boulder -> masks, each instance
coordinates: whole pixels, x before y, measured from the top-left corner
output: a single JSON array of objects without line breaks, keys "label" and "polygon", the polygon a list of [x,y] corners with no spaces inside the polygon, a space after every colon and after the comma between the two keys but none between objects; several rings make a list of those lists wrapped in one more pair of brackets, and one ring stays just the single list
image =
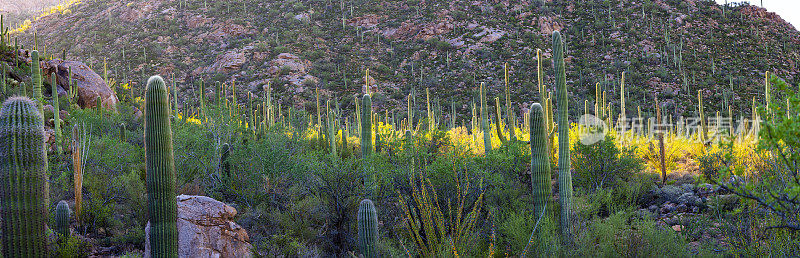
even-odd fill
[{"label": "boulder", "polygon": [[78,105],[82,108],[96,108],[96,98],[101,98],[103,108],[114,111],[119,101],[114,91],[110,89],[102,77],[95,72],[82,62],[74,61],[66,61],[58,59],[54,59],[46,62],[42,62],[43,77],[50,82],[50,74],[55,73],[58,86],[64,90],[61,94],[65,93],[68,88],[69,83],[69,69],[72,69],[74,86],[78,87]]},{"label": "boulder", "polygon": [[[247,231],[232,220],[238,214],[236,209],[223,203],[206,196],[181,195],[177,199],[178,252],[178,257],[250,257],[252,248]],[[145,247],[145,257],[149,257],[150,249],[149,233],[150,225],[148,221],[145,231],[146,238]]]}]

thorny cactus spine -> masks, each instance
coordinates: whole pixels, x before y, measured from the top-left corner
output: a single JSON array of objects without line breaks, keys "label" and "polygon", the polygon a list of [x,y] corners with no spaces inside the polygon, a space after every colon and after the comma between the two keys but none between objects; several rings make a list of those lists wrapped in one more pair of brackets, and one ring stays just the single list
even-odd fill
[{"label": "thorny cactus spine", "polygon": [[357,216],[358,232],[358,239],[359,249],[362,255],[367,258],[378,257],[377,247],[379,238],[378,233],[378,222],[375,208],[372,201],[368,199],[366,199],[360,202]]},{"label": "thorny cactus spine", "polygon": [[568,245],[572,243],[572,236],[570,220],[570,215],[572,207],[572,199],[573,195],[570,158],[569,135],[568,106],[568,102],[566,84],[566,78],[564,62],[564,48],[561,35],[559,31],[553,32],[553,56],[556,79],[558,111],[558,123],[559,159],[558,163],[559,167],[559,194],[561,206],[561,213],[560,224],[563,241]]},{"label": "thorny cactus spine", "polygon": [[5,101],[0,112],[0,185],[0,215],[3,219],[1,225],[2,253],[4,257],[49,257],[48,244],[48,238],[45,230],[49,212],[47,199],[48,189],[46,178],[46,159],[44,141],[44,130],[43,117],[37,110],[36,104],[27,97],[12,97]]},{"label": "thorny cactus spine", "polygon": [[534,206],[535,214],[541,214],[546,204],[550,202],[552,189],[551,188],[551,172],[550,153],[548,143],[548,136],[544,119],[544,114],[542,106],[538,103],[534,103],[531,107],[529,116],[531,159],[531,173],[532,191],[534,202]]},{"label": "thorny cactus spine", "polygon": [[175,173],[172,132],[169,119],[170,113],[168,95],[164,81],[160,76],[153,76],[148,80],[145,101],[144,143],[146,158],[146,179],[148,202],[148,209],[150,217],[150,228],[149,235],[152,257],[177,257],[178,246],[177,241],[177,217],[176,188],[176,177]]}]

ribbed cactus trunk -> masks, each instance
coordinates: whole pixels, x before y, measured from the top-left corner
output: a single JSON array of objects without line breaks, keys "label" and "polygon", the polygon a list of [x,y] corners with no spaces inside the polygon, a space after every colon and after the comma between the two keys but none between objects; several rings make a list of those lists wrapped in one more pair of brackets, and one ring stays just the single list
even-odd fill
[{"label": "ribbed cactus trunk", "polygon": [[371,156],[373,151],[372,132],[371,109],[372,111],[371,99],[369,95],[365,94],[362,99],[363,105],[361,109],[361,147],[362,157],[366,157]]},{"label": "ribbed cactus trunk", "polygon": [[70,236],[70,223],[69,223],[71,211],[66,201],[62,200],[57,204],[55,212],[55,232],[59,234],[59,239],[62,241]]},{"label": "ribbed cactus trunk", "polygon": [[60,126],[61,122],[60,115],[59,98],[57,88],[58,88],[56,78],[56,74],[52,72],[51,77],[52,81],[51,85],[51,89],[53,102],[52,104],[54,108],[54,128],[55,134],[56,154],[61,156],[62,150],[62,131]]},{"label": "ribbed cactus trunk", "polygon": [[559,168],[559,193],[561,208],[560,226],[564,243],[568,245],[572,244],[572,237],[570,215],[572,208],[572,200],[573,194],[571,172],[569,137],[568,102],[564,61],[564,50],[562,38],[559,31],[553,32],[553,56],[556,79],[558,111],[558,126],[559,158],[558,162]]},{"label": "ribbed cactus trunk", "polygon": [[551,184],[551,173],[550,152],[548,142],[548,135],[545,123],[544,112],[542,106],[538,103],[534,103],[531,107],[529,115],[530,127],[531,163],[531,180],[535,214],[542,214],[544,207],[550,202],[552,193]]},{"label": "ribbed cactus trunk", "polygon": [[328,109],[327,120],[327,132],[332,156],[337,156],[336,140],[336,136],[337,132],[334,122],[335,122],[334,113],[332,110]]},{"label": "ribbed cactus trunk", "polygon": [[0,112],[0,215],[2,219],[1,229],[2,253],[4,257],[49,257],[48,244],[48,238],[46,232],[46,224],[48,220],[48,195],[43,116],[38,111],[36,104],[31,100],[25,97],[12,97],[5,101]]},{"label": "ribbed cactus trunk", "polygon": [[155,257],[177,257],[178,246],[177,241],[177,228],[176,223],[177,219],[176,196],[176,182],[171,125],[169,120],[170,114],[168,95],[164,81],[160,76],[153,76],[148,80],[145,101],[144,143],[146,156],[146,181],[148,197],[148,209],[150,220],[150,229],[149,233],[150,245],[150,256]]},{"label": "ribbed cactus trunk", "polygon": [[31,53],[31,73],[33,88],[33,97],[37,107],[40,114],[44,114],[43,111],[43,100],[44,102],[42,91],[42,79],[40,65],[39,54],[37,50],[33,50]]},{"label": "ribbed cactus trunk", "polygon": [[480,104],[481,126],[481,130],[483,131],[483,135],[485,151],[486,152],[492,151],[492,147],[490,135],[490,131],[488,123],[488,116],[485,97],[485,92],[483,83],[481,82],[479,92]]},{"label": "ribbed cactus trunk", "polygon": [[502,129],[503,125],[502,120],[501,105],[500,107],[499,97],[496,97],[495,99],[497,119],[495,120],[496,130],[498,137],[502,144],[504,144],[507,142],[503,133]]},{"label": "ribbed cactus trunk", "polygon": [[358,237],[358,241],[359,249],[362,255],[367,258],[379,257],[377,249],[379,236],[378,235],[378,222],[375,208],[372,201],[367,198],[360,203],[357,215]]},{"label": "ribbed cactus trunk", "polygon": [[[372,156],[373,152],[372,129],[372,107],[370,95],[366,94],[362,97],[363,105],[361,109],[361,148],[362,158],[366,158]],[[375,178],[371,167],[365,167],[364,172],[364,183],[368,193],[372,193],[374,191],[375,183]]]}]

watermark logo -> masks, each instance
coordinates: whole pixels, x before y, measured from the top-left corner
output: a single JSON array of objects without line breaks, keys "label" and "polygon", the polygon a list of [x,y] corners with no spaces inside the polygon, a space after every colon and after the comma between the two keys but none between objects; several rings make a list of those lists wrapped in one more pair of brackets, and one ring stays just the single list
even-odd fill
[{"label": "watermark logo", "polygon": [[606,122],[599,118],[593,115],[587,114],[580,117],[578,123],[581,129],[579,135],[580,142],[585,145],[590,145],[594,144],[603,140],[608,132],[608,128]]}]

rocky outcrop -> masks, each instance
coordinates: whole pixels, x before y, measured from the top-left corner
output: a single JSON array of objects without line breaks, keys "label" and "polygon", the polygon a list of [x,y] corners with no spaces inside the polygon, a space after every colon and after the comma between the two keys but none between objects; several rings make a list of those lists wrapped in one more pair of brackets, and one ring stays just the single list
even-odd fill
[{"label": "rocky outcrop", "polygon": [[306,84],[315,84],[318,82],[317,78],[308,74],[311,68],[312,63],[297,56],[289,53],[281,53],[274,59],[266,63],[267,69],[267,73],[273,76],[278,76],[283,80],[288,81],[294,89],[295,92],[303,92],[304,90],[303,86]]},{"label": "rocky outcrop", "polygon": [[77,104],[82,108],[96,108],[96,98],[101,98],[102,102],[102,107],[108,110],[116,110],[116,106],[119,101],[114,91],[110,89],[102,77],[95,72],[82,62],[74,61],[66,61],[58,59],[54,59],[46,62],[42,62],[42,68],[43,76],[49,81],[50,74],[56,73],[57,83],[61,89],[58,94],[65,96],[68,89],[69,75],[69,69],[72,68],[73,78],[73,86],[78,88],[78,99]]},{"label": "rocky outcrop", "polygon": [[[250,257],[252,248],[247,231],[232,220],[238,214],[236,209],[221,202],[205,196],[179,195],[177,201],[178,253],[179,257]],[[149,233],[150,223],[146,225],[145,257],[149,257],[150,248]]]}]

